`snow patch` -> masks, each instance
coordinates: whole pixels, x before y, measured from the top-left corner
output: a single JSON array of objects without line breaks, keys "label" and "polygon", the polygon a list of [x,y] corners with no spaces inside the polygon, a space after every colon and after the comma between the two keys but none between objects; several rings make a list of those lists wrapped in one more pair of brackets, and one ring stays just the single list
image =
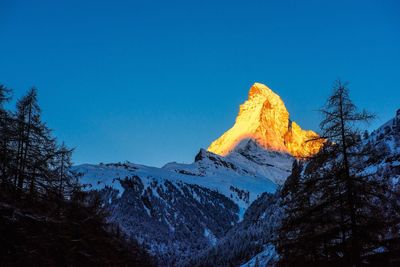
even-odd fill
[{"label": "snow patch", "polygon": [[211,246],[215,246],[217,242],[217,238],[215,236],[212,232],[212,231],[207,228],[204,228],[204,237],[206,237],[208,239]]}]

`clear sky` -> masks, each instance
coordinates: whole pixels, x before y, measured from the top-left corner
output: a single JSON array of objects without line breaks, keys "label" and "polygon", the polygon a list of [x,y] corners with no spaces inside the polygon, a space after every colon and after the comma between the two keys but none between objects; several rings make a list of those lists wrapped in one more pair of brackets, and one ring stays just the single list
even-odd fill
[{"label": "clear sky", "polygon": [[200,147],[204,147],[233,125],[239,106],[247,97],[249,87],[255,82],[265,83],[282,97],[293,119],[304,128],[318,130],[319,116],[315,110],[321,106],[330,92],[333,81],[338,78],[349,81],[352,96],[356,104],[376,113],[379,117],[371,128],[378,126],[394,115],[395,110],[400,107],[400,1],[395,1],[219,1],[116,1],[75,1],[36,1],[0,0],[0,83],[14,89],[16,98],[33,85],[39,89],[39,98],[44,118],[57,137],[76,149],[74,163],[91,163],[125,161],[160,166],[169,161],[191,162]]}]

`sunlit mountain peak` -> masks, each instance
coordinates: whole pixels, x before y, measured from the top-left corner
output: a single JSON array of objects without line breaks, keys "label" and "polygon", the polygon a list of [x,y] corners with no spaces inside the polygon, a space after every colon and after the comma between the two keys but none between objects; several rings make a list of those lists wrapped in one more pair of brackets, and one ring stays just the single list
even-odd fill
[{"label": "sunlit mountain peak", "polygon": [[291,120],[288,112],[282,99],[267,86],[260,83],[254,83],[249,91],[248,100],[241,105],[234,126],[226,132],[209,146],[208,151],[221,155],[228,155],[243,139],[251,139],[255,141],[262,147],[268,150],[284,152],[288,153],[296,157],[308,156],[318,152],[323,142],[308,142],[306,141],[318,136],[314,131],[310,131],[302,130],[300,126]]}]

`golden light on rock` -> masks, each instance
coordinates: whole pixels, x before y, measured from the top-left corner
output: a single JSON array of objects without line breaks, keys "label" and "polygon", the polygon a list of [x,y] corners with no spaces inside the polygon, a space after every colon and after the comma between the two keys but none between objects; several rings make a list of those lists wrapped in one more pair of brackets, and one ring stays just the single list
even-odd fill
[{"label": "golden light on rock", "polygon": [[315,141],[308,141],[319,136],[311,130],[302,130],[299,125],[289,119],[289,113],[280,97],[264,84],[256,83],[250,88],[248,100],[240,106],[240,110],[233,127],[226,132],[209,146],[208,151],[224,156],[228,154],[244,139],[253,139],[263,148],[274,151],[286,152],[296,157],[304,157],[312,155],[318,152],[322,146],[323,140]]}]

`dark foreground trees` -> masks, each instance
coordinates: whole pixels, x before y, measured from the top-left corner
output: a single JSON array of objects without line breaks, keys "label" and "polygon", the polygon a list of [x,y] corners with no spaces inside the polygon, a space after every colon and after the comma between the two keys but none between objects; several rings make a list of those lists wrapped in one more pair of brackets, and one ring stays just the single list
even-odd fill
[{"label": "dark foreground trees", "polygon": [[150,257],[134,240],[127,240],[116,227],[107,223],[105,219],[106,215],[99,204],[98,197],[95,193],[88,194],[82,191],[74,174],[70,171],[72,150],[63,143],[59,144],[41,118],[41,112],[37,98],[37,90],[33,88],[17,101],[15,111],[6,109],[6,104],[11,98],[11,90],[0,85],[0,266],[154,266]]},{"label": "dark foreground trees", "polygon": [[4,108],[5,102],[9,100],[11,91],[3,86],[0,86],[0,114],[1,118],[0,127],[0,141],[1,145],[0,156],[0,175],[1,179],[0,184],[3,189],[13,190],[16,200],[23,194],[28,194],[33,199],[42,196],[48,197],[52,195],[62,199],[65,195],[65,190],[70,191],[76,185],[73,175],[68,171],[71,164],[71,156],[72,150],[63,145],[57,144],[56,139],[51,135],[51,131],[41,119],[41,112],[37,98],[37,90],[34,88],[30,89],[22,98],[17,101],[15,113]]},{"label": "dark foreground trees", "polygon": [[366,169],[365,160],[374,158],[378,154],[373,146],[363,145],[360,132],[357,127],[359,123],[367,122],[374,117],[365,111],[359,112],[349,97],[349,92],[345,84],[337,82],[330,97],[322,110],[323,119],[321,123],[321,138],[326,139],[324,147],[319,154],[305,162],[295,162],[292,175],[287,180],[282,190],[285,213],[277,245],[280,256],[280,266],[306,265],[317,266],[354,266],[375,265],[379,263],[383,266],[395,266],[400,263],[399,250],[399,227],[400,221],[398,200],[399,196],[392,190],[389,179]]},{"label": "dark foreground trees", "polygon": [[133,240],[127,240],[121,235],[119,229],[107,224],[95,201],[86,201],[83,205],[78,194],[73,196],[70,201],[63,201],[61,204],[44,200],[39,200],[32,203],[22,195],[20,200],[16,203],[12,202],[6,192],[0,189],[0,266],[135,266],[139,267],[154,266],[153,261],[144,249]]}]

